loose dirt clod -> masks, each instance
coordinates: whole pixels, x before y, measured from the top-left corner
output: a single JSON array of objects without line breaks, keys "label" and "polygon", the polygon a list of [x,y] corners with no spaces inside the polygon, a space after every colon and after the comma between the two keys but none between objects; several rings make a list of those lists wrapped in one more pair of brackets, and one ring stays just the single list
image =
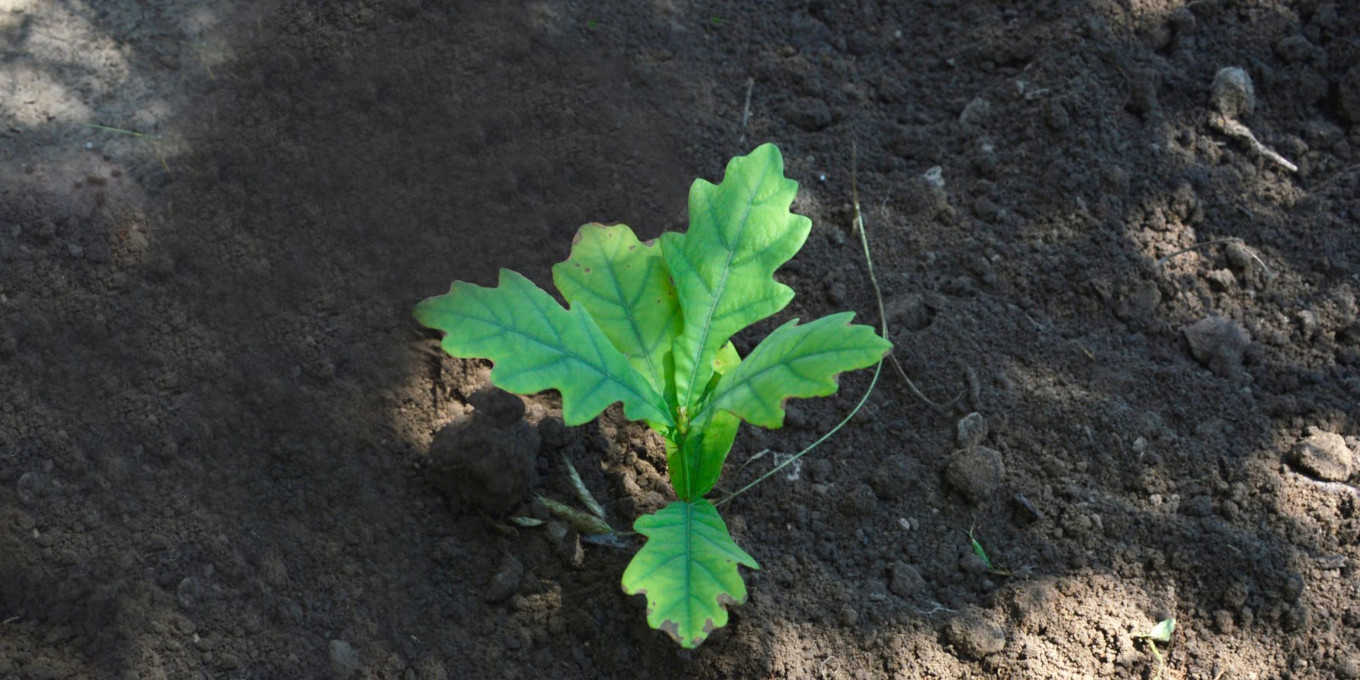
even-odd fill
[{"label": "loose dirt clod", "polygon": [[925,580],[916,567],[901,561],[897,561],[891,566],[890,573],[889,589],[893,594],[906,599],[916,598],[922,594],[926,586]]},{"label": "loose dirt clod", "polygon": [[955,647],[957,651],[966,657],[979,658],[1002,651],[1006,644],[1006,633],[1000,626],[972,614],[964,614],[953,618],[945,625],[945,639]]},{"label": "loose dirt clod", "polygon": [[1188,341],[1192,355],[1201,363],[1210,368],[1215,374],[1226,377],[1238,374],[1241,370],[1242,357],[1251,340],[1245,329],[1235,321],[1215,316],[1207,317],[1184,329],[1184,334]]},{"label": "loose dirt clod", "polygon": [[328,645],[329,656],[335,677],[341,679],[350,678],[360,670],[360,662],[358,653],[349,642],[332,638]]},{"label": "loose dirt clod", "polygon": [[513,555],[505,554],[496,572],[487,584],[482,598],[487,602],[493,603],[505,600],[518,591],[524,572],[524,567],[521,561]]},{"label": "loose dirt clod", "polygon": [[957,444],[960,448],[967,449],[979,446],[988,434],[988,425],[984,416],[977,412],[972,412],[960,419],[956,424]]},{"label": "loose dirt clod", "polygon": [[1338,482],[1346,481],[1351,475],[1353,468],[1353,454],[1341,435],[1310,427],[1308,436],[1296,443],[1290,455],[1291,462],[1306,474],[1320,480]]},{"label": "loose dirt clod", "polygon": [[945,480],[949,487],[959,493],[971,503],[979,504],[990,498],[1003,481],[1005,476],[1005,467],[1000,453],[992,449],[980,446],[974,448],[962,450],[955,453],[945,473]]},{"label": "loose dirt clod", "polygon": [[520,418],[525,410],[519,398],[500,391],[488,389],[476,395],[471,401],[482,404],[479,408],[444,427],[436,434],[430,449],[429,476],[438,489],[455,498],[462,498],[477,508],[494,515],[508,512],[526,496],[536,477],[535,462],[540,442],[537,429]]},{"label": "loose dirt clod", "polygon": [[1233,118],[1252,113],[1255,107],[1255,90],[1250,77],[1244,69],[1235,66],[1222,68],[1216,73],[1211,88],[1211,105],[1226,117]]}]

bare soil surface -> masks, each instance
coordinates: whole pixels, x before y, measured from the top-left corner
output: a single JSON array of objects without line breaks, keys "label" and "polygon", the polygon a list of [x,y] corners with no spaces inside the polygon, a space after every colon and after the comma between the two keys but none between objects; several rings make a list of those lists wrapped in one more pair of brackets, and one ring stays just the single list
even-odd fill
[{"label": "bare soil surface", "polygon": [[[320,3],[0,0],[0,677],[11,678],[1176,678],[1215,680],[1360,677],[1360,164],[1360,5],[1340,0],[984,0],[571,3],[356,0]],[[925,400],[889,365],[864,411],[824,446],[724,509],[735,539],[762,564],[730,625],[691,653],[645,625],[642,599],[623,596],[618,579],[637,544],[599,545],[539,529],[504,530],[508,515],[542,513],[529,492],[571,499],[561,455],[569,456],[619,529],[671,498],[660,444],[613,409],[593,425],[566,430],[552,394],[524,397],[523,411],[485,394],[487,365],[445,358],[409,310],[456,279],[491,284],[503,266],[546,285],[582,222],[628,222],[645,238],[685,226],[688,184],[767,140],[781,146],[814,229],[806,249],[779,274],[799,295],[787,310],[738,341],[742,350],[780,321],[854,309],[869,324],[880,317],[852,223],[852,159],[897,358]],[[836,424],[870,384],[865,371],[845,376],[838,397],[793,403],[787,428],[741,433],[722,486],[741,485]],[[484,445],[503,511],[478,512],[440,456],[471,458]],[[1178,621],[1161,667],[1141,635],[1168,616]],[[456,421],[472,429],[431,457],[436,431]],[[993,565],[973,553],[970,529]]]}]

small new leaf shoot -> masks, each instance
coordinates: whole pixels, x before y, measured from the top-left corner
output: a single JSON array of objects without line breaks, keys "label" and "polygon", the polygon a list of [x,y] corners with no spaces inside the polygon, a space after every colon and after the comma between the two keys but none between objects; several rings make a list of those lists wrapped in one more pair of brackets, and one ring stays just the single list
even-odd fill
[{"label": "small new leaf shoot", "polygon": [[974,535],[973,530],[970,529],[967,533],[970,540],[972,551],[982,562],[985,567],[988,571],[995,569],[995,567],[979,540]]},{"label": "small new leaf shoot", "polygon": [[1161,621],[1152,628],[1147,636],[1149,640],[1165,643],[1169,642],[1175,627],[1175,618],[1169,618]]},{"label": "small new leaf shoot", "polygon": [[614,533],[613,529],[602,519],[590,513],[582,511],[560,502],[537,494],[536,499],[555,517],[564,521],[572,528],[581,533],[589,535]]},{"label": "small new leaf shoot", "polygon": [[1158,670],[1155,677],[1160,680],[1165,670],[1165,658],[1157,646],[1156,642],[1168,643],[1174,631],[1176,619],[1172,617],[1161,621],[1151,628],[1147,634],[1136,634],[1131,637],[1135,639],[1141,639],[1147,641],[1152,653],[1158,664]]},{"label": "small new leaf shoot", "polygon": [[580,502],[594,515],[602,520],[606,518],[603,507],[597,502],[584,483],[570,458],[563,454],[561,459],[565,466],[572,486]]},{"label": "small new leaf shoot", "polygon": [[973,553],[980,559],[984,566],[987,573],[997,576],[1009,577],[1013,575],[1011,571],[1001,567],[992,561],[979,540],[975,537],[974,530],[970,529],[966,533],[969,538]]},{"label": "small new leaf shoot", "polygon": [[[448,294],[419,302],[414,315],[424,325],[446,332],[441,346],[454,357],[491,359],[493,385],[522,395],[555,388],[561,395],[564,421],[569,425],[585,424],[611,404],[621,402],[627,419],[645,422],[664,439],[669,476],[679,501],[637,520],[634,528],[649,539],[623,574],[624,591],[648,597],[648,622],[691,649],[728,621],[727,606],[745,602],[746,590],[737,567],[758,568],[757,561],[735,544],[715,507],[703,497],[715,487],[742,420],[771,429],[783,425],[785,400],[833,394],[838,374],[879,363],[892,346],[869,327],[851,324],[848,311],[803,324],[789,320],[741,358],[731,340],[736,333],[782,310],[794,296],[793,290],[773,278],[773,272],[799,252],[811,229],[809,218],[789,212],[798,184],[785,176],[782,155],[774,145],[766,144],[730,162],[721,184],[696,179],[689,196],[690,230],[666,233],[658,241],[641,242],[627,225],[588,224],[580,228],[568,259],[553,268],[553,282],[570,307],[565,308],[521,275],[503,269],[496,289],[456,281]],[[548,510],[586,534],[612,534],[599,507],[568,464],[573,485],[590,514],[540,496]]]}]

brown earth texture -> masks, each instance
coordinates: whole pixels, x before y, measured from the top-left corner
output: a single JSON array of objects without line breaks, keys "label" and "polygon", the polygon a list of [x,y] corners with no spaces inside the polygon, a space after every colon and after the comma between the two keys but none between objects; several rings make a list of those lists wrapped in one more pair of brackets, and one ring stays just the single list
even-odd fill
[{"label": "brown earth texture", "polygon": [[[1360,677],[1360,3],[1339,0],[776,0],[755,3],[358,0],[327,2],[0,0],[0,679],[387,678],[1150,678],[1226,680]],[[643,598],[625,596],[618,582],[640,539],[586,540],[557,523],[520,528],[512,517],[549,517],[533,494],[575,503],[563,458],[572,462],[619,532],[672,498],[661,442],[614,407],[588,426],[564,428],[557,396],[487,393],[488,363],[447,358],[410,309],[460,279],[490,286],[503,266],[546,286],[583,222],[630,223],[644,239],[684,227],[692,179],[720,180],[728,159],[776,142],[814,227],[805,249],[777,273],[798,295],[787,309],[736,339],[742,352],[778,324],[849,309],[874,326],[881,317],[853,219],[858,194],[894,351],[866,405],[834,438],[723,508],[732,536],[761,563],[729,624],[691,652],[646,625]],[[791,402],[786,428],[741,430],[720,487],[734,490],[808,445],[850,412],[871,383],[870,370],[844,374],[836,397]],[[1170,617],[1177,627],[1155,651],[1143,636]]]}]

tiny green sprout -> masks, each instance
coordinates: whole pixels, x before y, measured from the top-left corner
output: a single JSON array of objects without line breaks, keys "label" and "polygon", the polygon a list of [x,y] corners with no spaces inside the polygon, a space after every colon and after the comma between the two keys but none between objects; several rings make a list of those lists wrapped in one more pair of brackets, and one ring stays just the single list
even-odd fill
[{"label": "tiny green sprout", "polygon": [[974,529],[970,529],[965,532],[969,539],[973,553],[980,559],[986,569],[987,573],[998,576],[1011,576],[1011,572],[996,565],[988,555],[980,541],[975,536]]},{"label": "tiny green sprout", "polygon": [[1173,617],[1162,620],[1155,625],[1145,634],[1133,634],[1133,638],[1147,641],[1154,657],[1158,663],[1158,671],[1155,678],[1161,678],[1165,669],[1165,658],[1158,648],[1156,643],[1169,643],[1176,624],[1176,619]]},{"label": "tiny green sprout", "polygon": [[[742,421],[769,429],[783,426],[786,399],[827,396],[836,392],[838,374],[880,363],[892,345],[867,326],[851,324],[853,312],[838,313],[803,324],[794,318],[775,329],[742,358],[731,341],[737,333],[787,307],[794,290],[774,279],[773,273],[799,251],[810,233],[811,220],[789,211],[799,185],[786,176],[778,147],[765,143],[747,156],[732,158],[719,185],[696,179],[690,190],[688,232],[667,232],[654,241],[641,242],[627,225],[587,224],[579,229],[568,259],[552,268],[553,280],[568,308],[520,274],[503,269],[494,289],[456,281],[447,294],[420,301],[413,312],[421,324],[445,332],[441,347],[454,357],[491,359],[493,385],[521,395],[557,389],[566,425],[583,425],[617,402],[628,420],[643,421],[663,440],[675,502],[636,520],[634,530],[648,539],[622,574],[624,592],[646,596],[648,624],[693,649],[729,620],[728,606],[745,603],[748,594],[738,567],[759,568],[755,559],[735,544],[714,504],[704,497],[715,487]],[[539,498],[549,509],[590,529],[608,530],[594,507],[589,514]]]},{"label": "tiny green sprout", "polygon": [[1147,639],[1158,642],[1168,643],[1175,628],[1175,618],[1169,618],[1161,621],[1153,627],[1147,635]]}]

